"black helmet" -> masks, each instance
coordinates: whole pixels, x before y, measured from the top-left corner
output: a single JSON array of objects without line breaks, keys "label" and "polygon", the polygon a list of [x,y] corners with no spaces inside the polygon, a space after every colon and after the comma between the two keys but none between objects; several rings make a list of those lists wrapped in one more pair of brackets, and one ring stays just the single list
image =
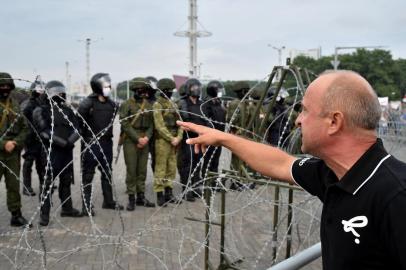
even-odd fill
[{"label": "black helmet", "polygon": [[49,81],[45,86],[46,91],[48,95],[48,97],[57,103],[60,104],[66,100],[66,89],[64,85],[59,81],[53,80],[54,81]]},{"label": "black helmet", "polygon": [[224,85],[220,82],[216,80],[213,80],[208,83],[206,90],[207,95],[211,97],[211,98],[216,97],[220,97],[225,94]]},{"label": "black helmet", "polygon": [[7,98],[10,93],[14,88],[15,90],[15,85],[13,80],[10,74],[9,73],[1,72],[0,73],[0,94],[2,98]]},{"label": "black helmet", "polygon": [[[289,94],[286,89],[282,87],[279,92],[277,97],[276,100],[279,103],[283,103],[285,99],[289,96]],[[270,102],[276,92],[277,88],[275,86],[271,86],[268,90],[266,101],[267,103]]]},{"label": "black helmet", "polygon": [[92,76],[90,83],[93,93],[100,94],[98,95],[108,96],[111,91],[111,79],[108,73],[98,73]]},{"label": "black helmet", "polygon": [[201,93],[202,85],[199,80],[195,78],[190,78],[192,79],[188,79],[185,83],[185,94],[188,96],[196,97],[200,97]]},{"label": "black helmet", "polygon": [[66,89],[64,85],[59,81],[53,80],[54,81],[49,81],[45,86],[46,92],[47,92],[49,97],[52,98],[55,96],[59,96],[61,94],[66,94]]},{"label": "black helmet", "polygon": [[31,84],[29,89],[34,93],[41,94],[45,92],[45,82],[41,80],[39,76],[38,76],[35,81]]}]

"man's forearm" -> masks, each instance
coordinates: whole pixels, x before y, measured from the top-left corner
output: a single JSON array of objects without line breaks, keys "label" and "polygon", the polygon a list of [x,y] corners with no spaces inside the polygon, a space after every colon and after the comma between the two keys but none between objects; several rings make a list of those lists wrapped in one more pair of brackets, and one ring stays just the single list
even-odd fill
[{"label": "man's forearm", "polygon": [[231,151],[247,164],[248,166],[262,174],[277,179],[293,183],[293,179],[291,177],[291,166],[295,159],[296,158],[279,149],[271,146],[259,143],[234,135],[227,133],[221,133],[220,143]]}]

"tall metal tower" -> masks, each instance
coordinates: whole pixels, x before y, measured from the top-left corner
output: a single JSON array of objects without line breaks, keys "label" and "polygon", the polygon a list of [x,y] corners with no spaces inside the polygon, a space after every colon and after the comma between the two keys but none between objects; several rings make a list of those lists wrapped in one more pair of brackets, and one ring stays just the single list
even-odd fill
[{"label": "tall metal tower", "polygon": [[197,26],[198,21],[197,12],[197,0],[189,0],[189,14],[188,18],[189,22],[189,29],[186,31],[179,31],[174,33],[175,36],[182,37],[189,37],[189,73],[190,77],[197,77],[199,76],[198,72],[199,64],[197,60],[197,37],[208,37],[212,35],[212,33],[208,31],[204,30],[202,31],[198,31]]},{"label": "tall metal tower", "polygon": [[86,93],[87,95],[90,84],[90,45],[92,41],[93,41],[93,43],[100,40],[103,40],[103,38],[99,38],[95,40],[90,40],[92,39],[91,38],[87,38],[84,40],[77,40],[80,42],[85,42],[86,44],[86,81],[84,87],[85,85],[85,95]]}]

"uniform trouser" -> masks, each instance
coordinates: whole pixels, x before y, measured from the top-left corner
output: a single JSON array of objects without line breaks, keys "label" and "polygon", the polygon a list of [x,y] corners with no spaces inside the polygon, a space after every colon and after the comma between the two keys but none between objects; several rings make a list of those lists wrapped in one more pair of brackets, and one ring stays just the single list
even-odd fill
[{"label": "uniform trouser", "polygon": [[206,152],[204,160],[203,169],[203,173],[206,174],[208,169],[208,171],[217,173],[218,171],[219,161],[221,153],[221,147],[216,147],[210,146]]},{"label": "uniform trouser", "polygon": [[[40,192],[40,200],[45,202],[44,203],[41,208],[41,214],[49,215],[52,199],[52,191],[53,193],[52,184],[58,176],[59,178],[59,183],[58,190],[59,196],[61,203],[63,209],[68,211],[72,209],[71,191],[71,185],[73,182],[73,163],[72,165],[73,154],[72,149],[61,149],[57,147],[53,147],[50,157],[51,166],[48,167],[47,174],[45,178],[45,184],[42,180],[40,183],[41,185]],[[47,158],[43,155],[43,160]]]},{"label": "uniform trouser", "polygon": [[7,193],[7,206],[9,211],[13,212],[21,209],[21,200],[19,188],[20,188],[19,178],[20,170],[20,151],[14,151],[10,154],[1,151],[0,156],[0,180],[4,174]]},{"label": "uniform trouser", "polygon": [[149,150],[148,144],[145,145],[144,148],[137,148],[136,144],[128,140],[123,144],[124,158],[126,165],[126,179],[127,193],[131,195],[138,193],[144,193],[145,189],[145,184],[147,172],[147,166]]},{"label": "uniform trouser", "polygon": [[195,154],[193,146],[186,144],[185,139],[183,139],[181,143],[181,164],[179,164],[179,169],[180,178],[183,189],[185,189],[187,185],[192,187],[202,184],[200,176],[201,172],[200,168],[201,162],[199,165],[199,162],[202,156],[201,153]]},{"label": "uniform trouser", "polygon": [[155,154],[155,143],[156,137],[154,133],[151,138],[149,140],[148,144],[149,148],[149,152],[151,156],[151,167],[153,172],[155,172],[155,165],[156,161]]},{"label": "uniform trouser", "polygon": [[39,141],[37,145],[31,145],[26,147],[25,149],[25,153],[22,155],[24,159],[22,172],[23,174],[23,183],[24,187],[22,188],[32,188],[32,167],[35,161],[35,165],[36,169],[40,182],[44,181],[43,180],[44,175],[45,171],[45,164],[43,164],[43,159],[41,155],[41,146]]},{"label": "uniform trouser", "polygon": [[166,187],[173,188],[173,181],[176,176],[177,159],[176,158],[176,148],[169,142],[163,139],[156,139],[155,144],[156,159],[155,168],[154,183],[153,188],[154,192],[163,192]]},{"label": "uniform trouser", "polygon": [[84,151],[86,145],[82,143],[82,179],[84,203],[89,207],[91,206],[92,182],[95,172],[96,166],[101,173],[101,185],[103,194],[104,204],[113,204],[114,202],[112,188],[112,181],[111,177],[112,173],[113,143],[111,139],[102,139],[92,145]]}]

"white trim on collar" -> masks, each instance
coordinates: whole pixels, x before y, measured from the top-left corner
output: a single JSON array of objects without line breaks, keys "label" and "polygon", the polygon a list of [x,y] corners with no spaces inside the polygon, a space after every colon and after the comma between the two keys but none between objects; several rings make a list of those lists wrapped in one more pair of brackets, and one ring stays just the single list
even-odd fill
[{"label": "white trim on collar", "polygon": [[363,182],[353,193],[354,196],[361,188],[365,183],[369,181],[376,172],[381,165],[385,160],[391,156],[389,153],[387,156],[386,156],[380,161],[372,172]]}]

